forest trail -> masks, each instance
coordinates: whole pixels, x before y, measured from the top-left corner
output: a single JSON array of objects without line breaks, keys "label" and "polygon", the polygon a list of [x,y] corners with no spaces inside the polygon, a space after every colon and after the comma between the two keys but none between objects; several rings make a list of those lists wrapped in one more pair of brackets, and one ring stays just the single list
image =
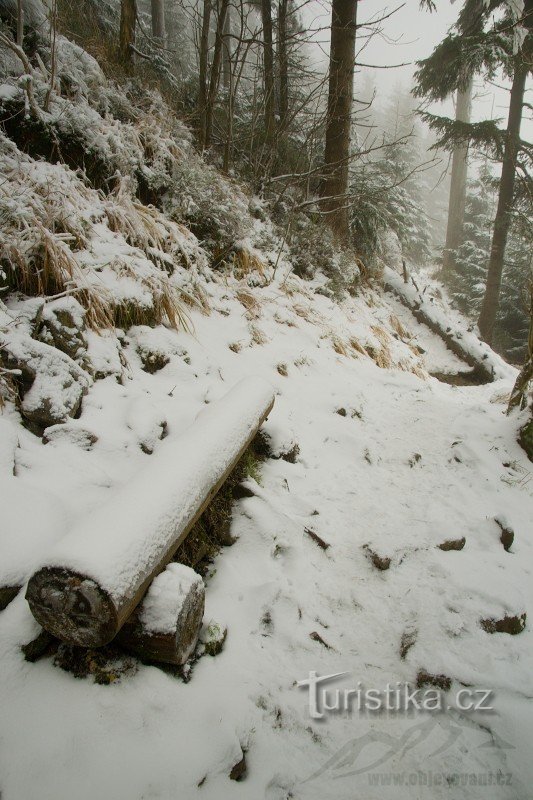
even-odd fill
[{"label": "forest trail", "polygon": [[[516,422],[504,416],[508,380],[477,387],[454,387],[398,369],[379,369],[370,358],[341,355],[338,336],[356,336],[370,348],[372,324],[396,358],[407,358],[408,347],[393,337],[389,319],[399,320],[425,352],[426,368],[451,369],[456,363],[440,341],[390,298],[370,293],[339,306],[317,295],[310,305],[303,284],[294,281],[288,294],[275,285],[253,292],[258,305],[253,325],[264,333],[261,347],[254,344],[244,308],[223,282],[209,285],[212,315],[193,314],[194,335],[155,329],[151,335],[180,352],[154,376],[141,371],[134,349],[134,328],[125,351],[132,379],[121,385],[111,378],[96,382],[86,399],[82,418],[69,426],[93,431],[100,439],[88,452],[68,436],[44,446],[21,429],[16,457],[19,508],[38,498],[40,539],[31,557],[37,559],[41,548],[126,480],[149,458],[138,449],[140,408],[155,407],[154,418],[166,418],[170,436],[188,424],[206,401],[218,398],[244,374],[259,374],[277,389],[275,408],[265,427],[279,453],[300,446],[296,462],[268,459],[259,483],[247,482],[253,496],[237,501],[232,532],[239,540],[218,556],[207,584],[206,618],[228,626],[228,639],[221,655],[199,660],[187,685],[156,668],[144,667],[115,686],[98,686],[61,672],[48,659],[33,665],[21,663],[19,644],[35,636],[35,626],[21,595],[0,616],[4,680],[0,702],[11,727],[0,759],[7,795],[30,798],[38,776],[41,799],[71,792],[84,799],[100,794],[118,799],[174,798],[176,785],[185,798],[348,798],[397,772],[470,773],[513,772],[513,787],[497,787],[493,797],[526,800],[531,682],[532,633],[527,629],[518,637],[484,632],[479,621],[531,609],[530,541],[531,475],[526,457],[516,442]],[[415,683],[420,670],[452,679],[452,692],[466,685],[494,690],[495,713],[473,718],[447,711],[442,717],[336,713],[321,721],[310,719],[306,691],[295,686],[314,670],[320,675],[347,672],[336,686],[384,689],[388,683]],[[516,533],[511,553],[503,549],[495,516],[507,518]],[[246,750],[247,778],[236,785],[227,775]],[[380,798],[412,798],[412,789],[379,785]],[[454,798],[486,798],[484,787],[454,788]],[[462,551],[442,552],[437,545],[465,536]],[[370,551],[391,562],[385,571],[375,568]],[[449,797],[449,788],[434,786],[427,797]],[[330,546],[324,551],[309,534],[310,530]],[[375,742],[359,754],[359,738]],[[375,757],[383,758],[382,766],[365,769]],[[401,658],[402,641],[411,644]],[[335,756],[348,745],[348,756]],[[24,768],[30,751],[32,768]]]}]

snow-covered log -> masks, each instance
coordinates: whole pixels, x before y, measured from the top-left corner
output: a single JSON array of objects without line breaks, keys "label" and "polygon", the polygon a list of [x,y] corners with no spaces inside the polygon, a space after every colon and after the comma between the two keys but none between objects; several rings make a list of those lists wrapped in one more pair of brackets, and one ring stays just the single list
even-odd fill
[{"label": "snow-covered log", "polygon": [[205,589],[202,577],[184,564],[170,563],[163,572],[154,579],[143,600],[119,632],[117,641],[127,649],[144,659],[150,661],[183,665],[194,651],[202,624],[205,601]]},{"label": "snow-covered log", "polygon": [[508,379],[513,376],[514,372],[486,343],[482,342],[474,332],[454,325],[449,316],[433,302],[431,297],[425,297],[424,292],[420,293],[415,286],[405,285],[401,276],[391,269],[385,269],[384,280],[385,289],[393,293],[411,312],[418,321],[426,326],[444,341],[448,349],[473,368],[472,376],[478,379],[480,383],[486,383],[503,378]]},{"label": "snow-covered log", "polygon": [[45,629],[65,642],[82,646],[102,646],[113,639],[142,599],[153,578],[161,572],[222,485],[246,449],[274,404],[273,388],[261,379],[245,378],[219,401],[202,410],[193,424],[180,436],[168,437],[153,457],[150,465],[141,471],[109,501],[84,520],[53,548],[45,562],[29,581],[26,597],[35,618]]}]

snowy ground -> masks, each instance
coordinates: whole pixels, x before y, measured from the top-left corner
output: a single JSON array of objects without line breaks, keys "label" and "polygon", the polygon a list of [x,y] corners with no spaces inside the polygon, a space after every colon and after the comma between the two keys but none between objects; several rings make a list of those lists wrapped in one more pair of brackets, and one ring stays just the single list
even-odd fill
[{"label": "snowy ground", "polygon": [[[94,384],[84,401],[82,415],[46,445],[19,425],[17,413],[8,408],[0,420],[1,509],[0,550],[2,578],[26,579],[52,542],[61,539],[76,521],[89,515],[156,455],[163,419],[171,436],[186,428],[206,402],[218,399],[243,376],[257,373],[277,389],[276,405],[265,427],[280,446],[296,440],[301,450],[296,464],[269,459],[253,497],[238,502],[234,516],[235,546],[220,553],[207,586],[206,616],[227,625],[230,633],[220,656],[200,659],[188,684],[148,666],[116,685],[99,686],[55,669],[49,660],[28,665],[18,649],[38,632],[22,593],[0,616],[1,704],[0,788],[3,800],[90,800],[206,799],[397,800],[416,798],[531,798],[533,781],[530,747],[533,724],[532,634],[530,627],[518,636],[485,633],[478,620],[531,611],[533,601],[531,523],[533,483],[529,463],[516,442],[518,420],[503,415],[510,381],[458,389],[424,376],[423,366],[403,340],[424,347],[427,370],[454,370],[462,365],[398,303],[370,292],[339,307],[296,282],[253,290],[244,307],[231,283],[210,283],[211,316],[194,315],[195,334],[137,330],[141,341],[150,336],[171,355],[170,363],[154,376],[141,371],[134,330],[128,334],[127,371],[123,386],[111,376]],[[454,679],[448,698],[463,687],[494,689],[495,712],[475,715],[406,715],[332,714],[320,722],[309,717],[306,691],[296,685],[313,670],[320,674],[349,673],[332,686],[384,689],[387,683],[414,682],[420,669]],[[387,345],[392,361],[405,369],[381,369],[346,342],[355,337],[362,347]],[[516,532],[511,553],[503,550],[494,516],[505,516]],[[227,777],[243,750],[247,751],[248,777],[238,784]],[[378,571],[370,561],[363,545],[391,559],[390,570]],[[437,544],[464,536],[467,543],[461,552],[442,552]],[[445,781],[443,785],[398,785],[420,771],[419,782]],[[331,546],[324,551],[304,532],[309,527]],[[399,645],[405,632],[415,641],[402,660]],[[391,312],[410,335],[398,334]],[[140,450],[142,441],[155,448],[154,456]],[[94,446],[81,429],[99,437]]]}]

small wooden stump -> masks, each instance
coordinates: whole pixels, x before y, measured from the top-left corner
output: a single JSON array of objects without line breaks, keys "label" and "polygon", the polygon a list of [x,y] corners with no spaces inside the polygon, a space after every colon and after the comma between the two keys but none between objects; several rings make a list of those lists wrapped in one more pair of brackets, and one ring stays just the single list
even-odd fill
[{"label": "small wooden stump", "polygon": [[144,660],[183,666],[195,649],[203,619],[205,599],[205,589],[202,578],[190,568],[182,564],[172,563],[154,580],[143,601],[123,627],[116,640],[121,645]]}]

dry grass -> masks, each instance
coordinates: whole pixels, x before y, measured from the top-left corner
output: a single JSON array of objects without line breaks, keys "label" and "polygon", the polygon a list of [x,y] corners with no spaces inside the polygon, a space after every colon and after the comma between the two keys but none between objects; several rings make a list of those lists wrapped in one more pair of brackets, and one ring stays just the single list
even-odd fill
[{"label": "dry grass", "polygon": [[236,292],[236,297],[246,310],[246,315],[249,320],[258,319],[261,315],[261,303],[251,292],[241,289]]},{"label": "dry grass", "polygon": [[[21,153],[7,140],[0,138],[0,166],[7,179],[0,186],[0,258],[7,274],[8,286],[29,296],[53,297],[67,293],[75,295],[87,311],[87,324],[96,331],[119,325],[166,323],[174,328],[192,328],[186,306],[195,306],[206,312],[210,309],[206,296],[193,282],[195,265],[205,263],[195,238],[180,225],[166,218],[155,208],[143,205],[129,194],[126,181],[122,181],[112,199],[103,200],[100,194],[82,183],[79,177],[65,167],[47,164],[37,170],[32,160]],[[102,237],[97,228],[103,222],[125,242],[141,251],[147,259],[143,262],[117,239],[117,244],[125,254],[106,264],[100,264],[92,251],[92,243]],[[152,299],[141,303],[134,294],[131,299],[117,300],[107,286],[105,271],[132,278]],[[185,267],[192,272],[189,291],[177,281]],[[178,265],[182,271],[173,276]]]},{"label": "dry grass", "polygon": [[142,250],[146,256],[168,272],[173,273],[176,261],[186,268],[191,269],[191,260],[185,244],[190,235],[184,227],[166,217],[153,206],[145,206],[133,197],[128,188],[128,181],[122,180],[111,199],[106,202],[104,207],[109,227],[113,232],[120,233],[129,244]]},{"label": "dry grass", "polygon": [[265,333],[255,324],[251,323],[249,326],[250,335],[251,335],[251,343],[260,346],[265,345],[269,340]]},{"label": "dry grass", "polygon": [[264,280],[267,266],[257,251],[252,250],[240,242],[236,242],[229,247],[223,249],[216,253],[213,262],[213,267],[226,266],[239,281],[252,273],[257,272]]},{"label": "dry grass", "polygon": [[398,335],[403,341],[410,340],[413,338],[412,336],[403,325],[396,315],[391,314],[389,320],[390,324],[392,328]]}]

